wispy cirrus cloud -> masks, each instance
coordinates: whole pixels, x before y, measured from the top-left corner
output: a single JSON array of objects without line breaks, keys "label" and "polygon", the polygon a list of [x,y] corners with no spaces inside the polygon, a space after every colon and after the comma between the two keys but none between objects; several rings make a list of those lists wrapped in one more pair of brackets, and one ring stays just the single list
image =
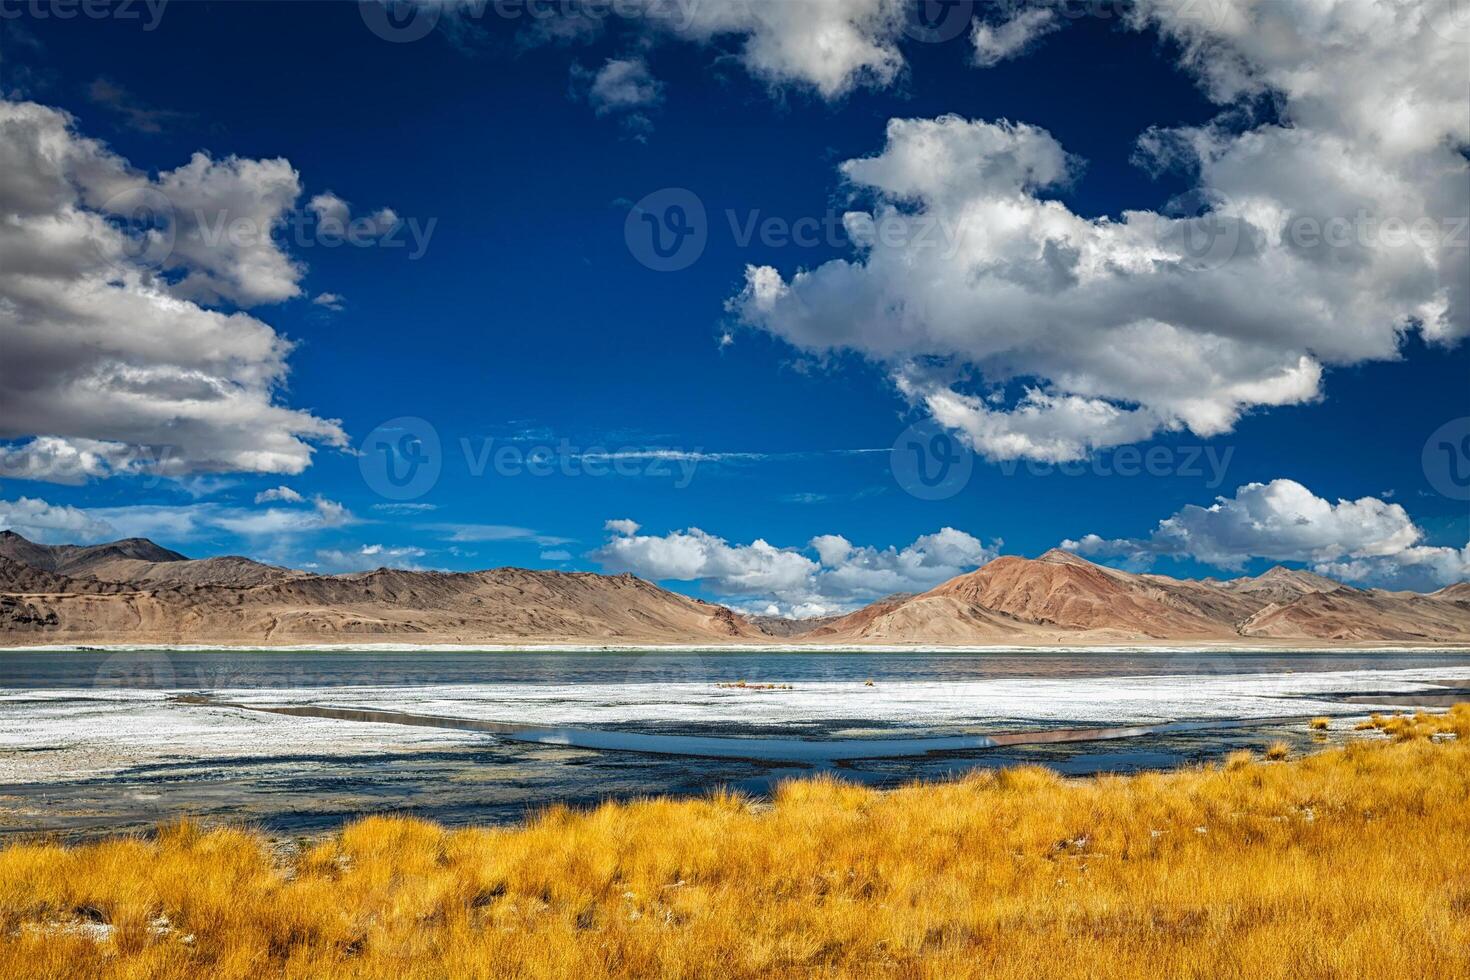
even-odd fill
[{"label": "wispy cirrus cloud", "polygon": [[543,533],[531,528],[510,525],[467,523],[431,523],[420,525],[423,530],[439,534],[449,541],[461,543],[507,542],[524,541],[549,547],[573,543],[576,539]]}]

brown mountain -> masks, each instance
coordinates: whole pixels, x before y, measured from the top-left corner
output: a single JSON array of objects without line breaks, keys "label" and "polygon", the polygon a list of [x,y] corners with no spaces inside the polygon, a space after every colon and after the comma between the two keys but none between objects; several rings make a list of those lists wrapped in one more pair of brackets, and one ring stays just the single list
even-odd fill
[{"label": "brown mountain", "polygon": [[158,563],[186,561],[186,556],[162,547],[144,538],[131,538],[92,546],[72,545],[49,546],[32,542],[12,531],[0,531],[0,557],[8,558],[41,570],[73,577],[90,575],[92,570],[119,561],[135,561]]},{"label": "brown mountain", "polygon": [[94,546],[43,546],[5,531],[0,534],[0,644],[109,643],[303,644],[339,642],[500,643],[535,642],[666,644],[796,641],[828,644],[1019,645],[1110,643],[1470,643],[1470,584],[1460,583],[1430,594],[1356,589],[1308,572],[1277,567],[1254,578],[1187,580],[1106,568],[1059,549],[1033,559],[1006,555],[920,595],[894,595],[845,616],[804,622],[748,620],[723,607],[680,596],[632,576],[498,569],[464,574],[391,570],[336,576],[313,575],[234,557],[191,560],[140,538]]},{"label": "brown mountain", "polygon": [[[345,576],[319,576],[275,568],[239,558],[189,560],[153,545],[124,542],[87,548],[39,546],[11,533],[3,542],[7,556],[0,556],[0,643],[220,643],[404,642],[489,643],[526,641],[679,643],[761,638],[763,634],[728,609],[681,596],[628,575],[611,576],[505,568],[473,573],[414,572],[388,569]],[[8,555],[31,556],[40,564],[32,566]],[[60,574],[57,567],[90,574]]]},{"label": "brown mountain", "polygon": [[805,635],[830,642],[954,643],[988,644],[1136,641],[1223,641],[1251,639],[1359,642],[1470,642],[1470,586],[1459,585],[1428,595],[1354,589],[1313,573],[1276,567],[1258,577],[1232,580],[1180,580],[1157,574],[1134,574],[1097,565],[1057,548],[1034,560],[1006,555],[904,602],[868,607]]},{"label": "brown mountain", "polygon": [[1276,638],[1306,636],[1324,640],[1421,642],[1425,641],[1470,640],[1470,596],[1446,590],[1427,595],[1343,587],[1333,591],[1311,593],[1284,604],[1271,604],[1241,624],[1238,630],[1243,636]]},{"label": "brown mountain", "polygon": [[268,565],[238,556],[224,556],[195,561],[140,537],[91,546],[67,545],[50,546],[34,543],[11,531],[0,531],[0,556],[45,571],[75,579],[94,579],[98,581],[156,586],[179,585],[220,585],[244,588],[299,576],[303,573]]},{"label": "brown mountain", "polygon": [[1266,599],[1272,602],[1288,602],[1309,594],[1331,592],[1343,587],[1342,583],[1308,571],[1277,566],[1259,576],[1232,580],[1222,583],[1223,587],[1239,593]]}]

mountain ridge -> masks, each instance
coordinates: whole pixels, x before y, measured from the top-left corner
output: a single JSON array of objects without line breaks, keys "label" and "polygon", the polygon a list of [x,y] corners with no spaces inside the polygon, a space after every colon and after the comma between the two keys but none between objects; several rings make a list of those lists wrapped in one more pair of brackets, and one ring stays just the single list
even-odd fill
[{"label": "mountain ridge", "polygon": [[94,545],[40,545],[8,530],[0,533],[0,643],[271,643],[398,641],[461,643],[574,642],[675,644],[788,642],[801,644],[1024,645],[1122,643],[1470,643],[1470,582],[1426,594],[1356,588],[1308,571],[1278,565],[1257,576],[1194,580],[1111,568],[1058,548],[1032,559],[1006,554],[917,595],[891,595],[848,614],[802,622],[741,615],[723,606],[675,593],[634,576],[503,567],[464,573],[389,569],[323,576],[230,555],[195,560],[139,537]]}]

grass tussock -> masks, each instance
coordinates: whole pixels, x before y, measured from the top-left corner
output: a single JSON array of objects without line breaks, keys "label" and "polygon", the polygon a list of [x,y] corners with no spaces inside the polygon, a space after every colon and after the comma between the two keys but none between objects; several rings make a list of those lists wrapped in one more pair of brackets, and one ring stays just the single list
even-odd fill
[{"label": "grass tussock", "polygon": [[765,805],[726,793],[688,802],[658,799],[579,812],[554,808],[523,828],[451,830],[409,818],[368,818],[307,849],[284,857],[253,833],[178,824],[149,839],[120,839],[86,846],[22,845],[0,850],[0,977],[194,978],[667,977],[791,976],[1252,978],[1470,975],[1470,705],[1445,716],[1383,722],[1395,739],[1364,741],[1292,761],[1267,765],[1245,752],[1209,768],[1069,781],[1036,766],[981,773],[953,782],[878,792],[824,778],[788,783]]},{"label": "grass tussock", "polygon": [[1455,737],[1463,741],[1470,741],[1470,702],[1454,705],[1447,713],[1435,714],[1420,712],[1413,715],[1397,714],[1386,716],[1374,714],[1365,722],[1360,723],[1355,727],[1360,730],[1377,730],[1399,741],[1410,741],[1418,739]]}]

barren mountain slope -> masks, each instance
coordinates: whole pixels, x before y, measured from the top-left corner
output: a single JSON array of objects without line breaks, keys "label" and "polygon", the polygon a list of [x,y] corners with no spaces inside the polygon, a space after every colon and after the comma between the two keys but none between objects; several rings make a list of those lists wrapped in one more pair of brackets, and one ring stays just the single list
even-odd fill
[{"label": "barren mountain slope", "polygon": [[248,588],[303,577],[306,573],[265,564],[238,556],[222,556],[198,560],[154,561],[120,558],[90,562],[85,574],[100,581],[133,584],[142,587],[161,587],[191,585],[210,585]]},{"label": "barren mountain slope", "polygon": [[1152,637],[1222,636],[1234,632],[1229,617],[1239,611],[1248,615],[1249,603],[1196,584],[1133,575],[1096,565],[1068,552],[1053,549],[1036,560],[1005,556],[939,586],[927,595],[949,597],[969,605],[1009,616],[1022,623],[1073,630],[1110,630]]},{"label": "barren mountain slope", "polygon": [[1464,598],[1464,590],[1455,587],[1430,595],[1353,589],[1345,586],[1333,591],[1307,594],[1283,605],[1272,604],[1242,624],[1239,630],[1243,636],[1286,638],[1300,637],[1327,640],[1420,642],[1427,641],[1470,641],[1470,598]]},{"label": "barren mountain slope", "polygon": [[1332,592],[1342,587],[1342,583],[1308,571],[1275,566],[1261,575],[1251,578],[1241,578],[1218,583],[1222,588],[1273,603],[1286,603],[1308,594]]},{"label": "barren mountain slope", "polygon": [[1391,642],[1470,642],[1470,586],[1456,585],[1429,596],[1354,589],[1313,573],[1277,567],[1250,579],[1193,581],[1154,574],[1135,574],[1099,566],[1068,552],[1054,549],[1035,560],[1006,555],[905,602],[871,606],[804,635],[806,639],[825,642],[977,643],[1160,640],[1226,641],[1244,636],[1254,638]]},{"label": "barren mountain slope", "polygon": [[826,643],[850,642],[968,644],[1024,643],[1039,635],[1035,628],[971,605],[952,597],[929,593],[891,604],[869,606],[802,636],[803,640]]},{"label": "barren mountain slope", "polygon": [[[680,596],[633,577],[507,569],[456,574],[386,570],[347,576],[312,576],[234,558],[166,563],[121,559],[101,545],[80,564],[108,575],[135,575],[131,582],[111,582],[67,577],[0,557],[0,591],[9,601],[0,612],[0,642],[306,643],[336,639],[419,642],[514,642],[520,640],[579,642],[707,642],[739,638],[758,639],[764,635],[726,608]],[[23,538],[9,543],[17,553],[39,554],[43,563],[52,564],[56,549],[28,549]],[[251,578],[261,584],[237,584]]]},{"label": "barren mountain slope", "polygon": [[147,539],[132,538],[95,545],[43,545],[30,541],[13,531],[0,531],[0,556],[21,562],[34,568],[75,578],[92,574],[92,570],[120,560],[154,563],[187,561],[186,556],[162,547]]},{"label": "barren mountain slope", "polygon": [[466,574],[390,570],[322,577],[230,556],[193,561],[140,538],[94,546],[42,546],[6,531],[0,535],[0,643],[129,643],[302,644],[339,642],[498,643],[530,642],[698,644],[724,641],[769,642],[1041,645],[1074,642],[1229,642],[1243,637],[1281,642],[1470,642],[1470,585],[1461,583],[1428,595],[1351,588],[1310,573],[1278,568],[1251,579],[1192,581],[1106,568],[1059,549],[1032,560],[1008,555],[917,596],[893,595],[844,617],[802,624],[752,623],[725,608],[685,597],[633,577],[504,568]]}]

